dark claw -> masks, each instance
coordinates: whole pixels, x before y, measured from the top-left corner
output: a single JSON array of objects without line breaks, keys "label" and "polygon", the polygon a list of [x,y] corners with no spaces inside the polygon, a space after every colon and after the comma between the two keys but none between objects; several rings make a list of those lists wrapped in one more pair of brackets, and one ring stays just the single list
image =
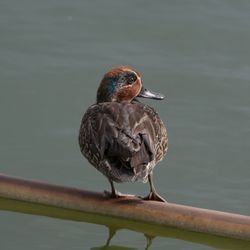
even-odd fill
[{"label": "dark claw", "polygon": [[122,196],[120,193],[116,192],[115,193],[107,191],[108,190],[104,190],[104,193],[106,197],[115,199],[116,198],[121,198]]}]

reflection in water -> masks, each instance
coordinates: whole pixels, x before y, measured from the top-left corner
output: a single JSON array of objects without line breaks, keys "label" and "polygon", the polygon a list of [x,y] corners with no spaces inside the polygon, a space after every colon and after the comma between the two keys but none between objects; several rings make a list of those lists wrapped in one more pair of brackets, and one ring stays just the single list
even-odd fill
[{"label": "reflection in water", "polygon": [[[127,247],[115,245],[111,245],[111,241],[115,235],[121,228],[112,227],[108,227],[109,235],[108,233],[108,238],[105,244],[105,245],[98,247],[94,247],[90,249],[93,250],[109,250],[113,249],[120,250],[133,250],[138,248],[135,248]],[[152,242],[155,237],[156,236],[150,236],[146,234],[144,234],[144,235],[146,239],[146,243],[145,250],[149,250],[151,245],[152,245]]]},{"label": "reflection in water", "polygon": [[108,229],[109,233],[108,238],[106,242],[105,246],[110,246],[111,239],[112,239],[118,230],[118,229],[110,227]]},{"label": "reflection in water", "polygon": [[108,238],[105,244],[105,245],[98,247],[94,247],[90,249],[93,250],[110,250],[114,249],[121,250],[136,250],[136,248],[127,247],[116,245],[111,245],[111,241],[112,239],[115,235],[119,229],[118,228],[114,228],[110,227],[108,229],[109,231]]},{"label": "reflection in water", "polygon": [[150,235],[144,234],[144,236],[145,236],[147,240],[147,244],[145,250],[148,250],[152,244],[153,240],[155,237],[156,236],[152,236]]},{"label": "reflection in water", "polygon": [[91,250],[136,250],[136,248],[125,247],[116,245],[110,246],[106,246],[106,245],[104,246],[91,248]]}]

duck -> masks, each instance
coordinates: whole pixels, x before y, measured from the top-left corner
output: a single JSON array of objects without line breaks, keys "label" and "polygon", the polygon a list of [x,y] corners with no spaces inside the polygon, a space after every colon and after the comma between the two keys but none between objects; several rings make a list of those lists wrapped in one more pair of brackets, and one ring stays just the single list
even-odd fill
[{"label": "duck", "polygon": [[162,161],[167,152],[168,146],[168,142],[167,129],[159,115],[152,107],[141,102],[138,98],[147,98],[157,100],[163,100],[165,96],[147,89],[143,86],[141,74],[138,71],[127,66],[119,66],[111,69],[104,75],[97,90],[96,103],[90,106],[83,116],[80,127],[78,140],[81,152],[88,161],[92,165],[105,176],[106,176],[111,186],[111,192],[107,192],[111,198],[119,198],[124,196],[115,189],[114,183],[135,182],[149,183],[150,189],[149,194],[141,199],[165,202],[167,201],[158,194],[153,182],[153,170],[158,163]]}]

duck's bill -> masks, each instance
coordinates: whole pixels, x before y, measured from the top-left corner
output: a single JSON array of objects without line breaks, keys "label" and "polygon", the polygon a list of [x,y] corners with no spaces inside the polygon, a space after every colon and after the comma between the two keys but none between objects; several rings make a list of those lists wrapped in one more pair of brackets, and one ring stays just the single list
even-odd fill
[{"label": "duck's bill", "polygon": [[148,98],[151,99],[162,100],[166,97],[165,96],[159,93],[154,92],[150,90],[148,90],[143,87],[142,88],[139,94],[138,93],[138,97]]}]

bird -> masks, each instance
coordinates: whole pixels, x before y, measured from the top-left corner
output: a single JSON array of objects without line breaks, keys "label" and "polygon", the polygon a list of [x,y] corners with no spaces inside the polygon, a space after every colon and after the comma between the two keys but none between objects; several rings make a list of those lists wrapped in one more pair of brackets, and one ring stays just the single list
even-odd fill
[{"label": "bird", "polygon": [[163,100],[165,96],[147,89],[143,86],[141,74],[138,71],[127,66],[117,66],[108,71],[103,77],[97,90],[96,102],[87,109],[82,119],[79,132],[79,144],[81,152],[90,163],[107,178],[111,186],[111,192],[108,192],[111,198],[118,198],[124,196],[115,189],[114,182],[118,183],[129,182],[140,182],[144,183],[149,182],[150,188],[149,194],[141,199],[165,202],[167,201],[158,194],[153,182],[153,170],[158,163],[162,161],[167,152],[168,146],[168,141],[167,130],[162,120],[156,111],[150,106],[141,102],[138,98],[146,98],[158,100]]}]

